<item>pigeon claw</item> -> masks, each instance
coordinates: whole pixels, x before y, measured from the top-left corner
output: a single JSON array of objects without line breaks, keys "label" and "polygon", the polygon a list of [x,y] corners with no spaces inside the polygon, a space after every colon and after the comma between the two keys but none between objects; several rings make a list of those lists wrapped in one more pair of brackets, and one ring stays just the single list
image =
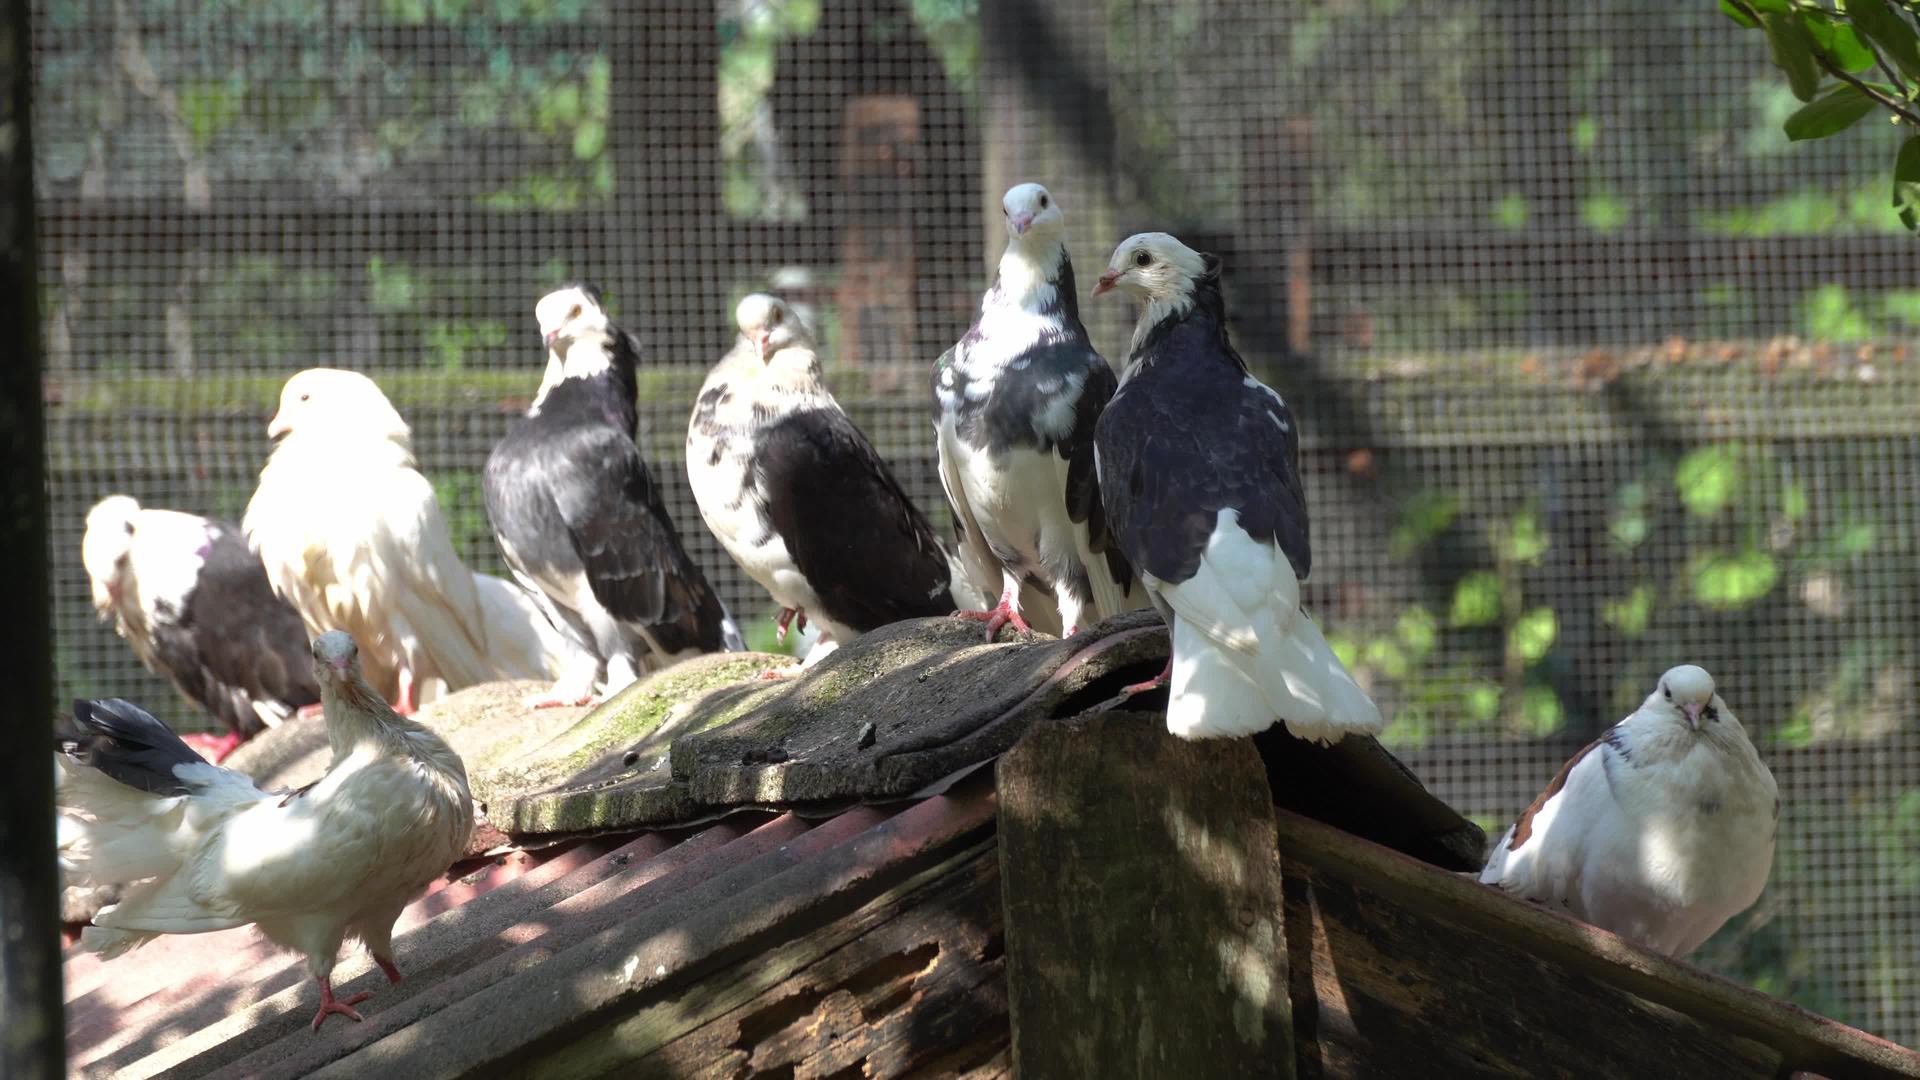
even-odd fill
[{"label": "pigeon claw", "polygon": [[1129,685],[1122,688],[1119,696],[1124,699],[1142,693],[1148,692],[1162,688],[1170,681],[1172,670],[1172,660],[1170,656],[1165,668],[1155,677],[1146,681]]},{"label": "pigeon claw", "polygon": [[985,638],[989,643],[993,642],[1002,628],[1009,625],[1021,632],[1029,632],[1031,628],[1017,610],[1013,607],[1010,597],[1003,596],[999,604],[994,608],[986,611],[964,610],[954,612],[952,617],[979,620],[986,622]]},{"label": "pigeon claw", "polygon": [[371,992],[362,992],[343,999],[335,999],[330,984],[322,983],[322,999],[312,1023],[312,1030],[317,1032],[328,1015],[342,1015],[358,1023],[363,1021],[361,1015],[352,1007],[372,997]]},{"label": "pigeon claw", "polygon": [[776,620],[777,624],[776,640],[784,644],[791,624],[794,629],[804,631],[807,624],[807,616],[803,610],[791,608],[783,608]]}]

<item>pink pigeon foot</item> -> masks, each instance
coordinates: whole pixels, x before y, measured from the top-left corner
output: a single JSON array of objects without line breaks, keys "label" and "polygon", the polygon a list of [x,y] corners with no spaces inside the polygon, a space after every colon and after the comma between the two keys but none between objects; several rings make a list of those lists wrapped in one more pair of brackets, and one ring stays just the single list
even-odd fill
[{"label": "pink pigeon foot", "polygon": [[1013,605],[1013,592],[1004,592],[997,606],[989,611],[960,610],[953,613],[953,617],[986,621],[985,640],[993,642],[1002,627],[1010,625],[1020,632],[1029,632],[1031,628]]},{"label": "pink pigeon foot", "polygon": [[773,681],[789,679],[795,677],[799,670],[799,666],[780,668],[768,668],[758,673],[755,678],[761,681]]},{"label": "pink pigeon foot", "polygon": [[1171,656],[1160,674],[1149,680],[1123,687],[1120,693],[1122,699],[1164,687],[1170,680],[1172,672],[1172,661]]},{"label": "pink pigeon foot", "polygon": [[323,705],[319,703],[299,707],[295,713],[296,719],[307,720],[321,716],[324,711]]},{"label": "pink pigeon foot", "polygon": [[401,716],[410,716],[417,710],[416,690],[412,673],[409,668],[402,666],[398,673],[398,697],[392,706],[394,712]]},{"label": "pink pigeon foot", "polygon": [[523,700],[523,705],[530,709],[538,709],[560,707],[579,707],[597,704],[598,700],[590,690],[583,693],[573,691],[557,686],[547,692],[529,696]]},{"label": "pink pigeon foot", "polygon": [[325,1018],[332,1014],[342,1015],[356,1022],[362,1022],[362,1016],[351,1007],[373,996],[368,992],[359,993],[343,1000],[336,1000],[329,978],[321,981],[322,994],[321,1002],[312,1024],[312,1029],[317,1032]]},{"label": "pink pigeon foot", "polygon": [[388,979],[390,984],[398,984],[402,979],[402,975],[393,961],[387,958],[376,956],[375,961]]},{"label": "pink pigeon foot", "polygon": [[807,616],[803,610],[788,608],[783,608],[776,620],[777,626],[776,640],[784,644],[791,623],[795,629],[804,631],[807,623]]},{"label": "pink pigeon foot", "polygon": [[239,733],[231,731],[222,736],[214,736],[204,733],[193,733],[180,736],[182,740],[214,764],[219,764],[243,743]]}]

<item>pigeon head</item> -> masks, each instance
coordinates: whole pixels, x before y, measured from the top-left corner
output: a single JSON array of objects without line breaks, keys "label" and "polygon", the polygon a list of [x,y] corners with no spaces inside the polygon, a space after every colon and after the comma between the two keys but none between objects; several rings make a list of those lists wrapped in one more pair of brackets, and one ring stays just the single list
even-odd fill
[{"label": "pigeon head", "polygon": [[315,676],[324,682],[349,682],[360,675],[359,649],[354,639],[348,632],[336,630],[324,633],[314,639],[312,643]]},{"label": "pigeon head", "polygon": [[793,346],[810,344],[810,338],[803,323],[785,301],[765,293],[757,293],[745,297],[736,308],[735,317],[739,332],[752,342],[759,358],[765,363],[782,350]]},{"label": "pigeon head", "polygon": [[1002,198],[1002,207],[1011,241],[1016,243],[1043,241],[1057,238],[1065,222],[1058,204],[1045,187],[1037,183],[1023,183],[1010,188]]},{"label": "pigeon head", "polygon": [[1708,672],[1696,665],[1681,665],[1671,669],[1662,676],[1659,684],[1647,700],[1645,708],[1678,723],[1684,723],[1690,731],[1699,731],[1703,722],[1710,724],[1719,722],[1726,711],[1725,702],[1716,694],[1714,681]]},{"label": "pigeon head", "polygon": [[332,437],[371,435],[405,445],[409,440],[409,428],[373,380],[357,372],[316,367],[296,374],[283,387],[277,412],[268,425],[268,437],[276,439],[320,432]]},{"label": "pigeon head", "polygon": [[1106,269],[1091,292],[1095,296],[1115,290],[1123,291],[1154,304],[1177,307],[1192,295],[1195,285],[1208,271],[1208,259],[1169,234],[1156,232],[1137,234],[1126,239],[1115,250]]},{"label": "pigeon head", "polygon": [[110,495],[99,502],[88,512],[82,544],[82,560],[90,580],[94,605],[103,614],[120,601],[121,574],[130,551],[135,528],[134,521],[141,505],[129,495]]},{"label": "pigeon head", "polygon": [[598,289],[589,284],[569,284],[545,295],[536,304],[535,315],[546,345],[551,351],[558,343],[566,343],[589,333],[610,334],[610,322]]}]

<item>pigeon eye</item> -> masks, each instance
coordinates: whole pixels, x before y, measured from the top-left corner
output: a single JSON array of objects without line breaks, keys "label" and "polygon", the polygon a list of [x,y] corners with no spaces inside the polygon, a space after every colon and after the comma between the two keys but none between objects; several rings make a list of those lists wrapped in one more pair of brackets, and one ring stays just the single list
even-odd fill
[{"label": "pigeon eye", "polygon": [[1708,706],[1703,713],[1706,719],[1710,721],[1717,721],[1717,709],[1712,706]]},{"label": "pigeon eye", "polygon": [[1049,203],[1048,197],[1046,195],[1042,195],[1039,200],[1039,204],[1040,208],[1044,209],[1048,207]]},{"label": "pigeon eye", "polygon": [[310,398],[310,394],[306,393],[302,393],[299,397],[299,401],[303,402],[307,402]]},{"label": "pigeon eye", "polygon": [[570,320],[577,318],[581,315],[582,309],[580,305],[576,305],[571,308],[567,318]]},{"label": "pigeon eye", "polygon": [[1667,701],[1672,701],[1672,694],[1670,688],[1669,688],[1663,684],[1661,689]]},{"label": "pigeon eye", "polygon": [[1152,261],[1151,256],[1145,251],[1140,251],[1135,254],[1134,261],[1135,265],[1142,268],[1147,267]]}]

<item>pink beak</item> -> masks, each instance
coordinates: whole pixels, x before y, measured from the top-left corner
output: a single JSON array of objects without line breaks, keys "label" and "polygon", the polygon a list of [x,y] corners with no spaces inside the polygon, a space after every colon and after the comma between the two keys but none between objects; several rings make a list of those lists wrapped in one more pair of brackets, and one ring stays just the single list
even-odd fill
[{"label": "pink beak", "polygon": [[1091,292],[1091,296],[1096,297],[1114,290],[1118,279],[1121,275],[1121,271],[1109,269],[1100,276]]},{"label": "pink beak", "polygon": [[1017,237],[1022,236],[1031,226],[1033,219],[1032,213],[1023,213],[1014,215],[1010,220],[1010,227],[1013,235]]},{"label": "pink beak", "polygon": [[276,415],[271,419],[267,428],[267,434],[270,439],[276,439],[290,431],[290,424],[284,421],[277,412]]},{"label": "pink beak", "polygon": [[543,340],[545,345],[548,349],[552,348],[554,341],[557,336],[557,330],[555,331],[547,332],[544,336]]},{"label": "pink beak", "polygon": [[767,348],[771,332],[763,328],[755,331],[751,335],[756,351],[764,362],[767,358]]},{"label": "pink beak", "polygon": [[1699,727],[1699,715],[1702,707],[1697,704],[1683,704],[1681,709],[1688,722],[1691,729],[1697,731]]}]

